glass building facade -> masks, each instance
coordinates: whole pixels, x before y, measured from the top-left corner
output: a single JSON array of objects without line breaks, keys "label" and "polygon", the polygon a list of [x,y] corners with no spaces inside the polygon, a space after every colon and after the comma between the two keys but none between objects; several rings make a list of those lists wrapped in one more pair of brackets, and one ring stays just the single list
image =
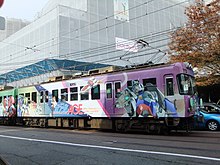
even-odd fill
[{"label": "glass building facade", "polygon": [[7,18],[5,19],[4,17],[5,21],[4,30],[0,30],[0,41],[1,41],[13,34],[29,24],[31,22],[20,20],[22,19]]},{"label": "glass building facade", "polygon": [[185,6],[188,5],[187,0],[97,0],[49,0],[47,4],[42,10],[37,19],[22,29],[5,39],[0,45],[0,58],[1,56],[0,74],[2,74],[21,67],[46,59],[65,59],[85,62],[89,62],[119,65],[128,65],[139,64],[152,61],[154,63],[158,63],[166,61],[167,44],[169,41],[169,33],[176,28],[183,25],[186,20],[184,13]]}]

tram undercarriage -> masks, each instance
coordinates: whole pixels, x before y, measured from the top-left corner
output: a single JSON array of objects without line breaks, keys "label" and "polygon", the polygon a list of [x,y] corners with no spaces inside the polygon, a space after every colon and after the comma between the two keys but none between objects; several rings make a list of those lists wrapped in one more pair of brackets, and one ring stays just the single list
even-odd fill
[{"label": "tram undercarriage", "polygon": [[37,118],[29,117],[21,117],[17,118],[0,118],[0,125],[11,125],[31,127],[53,128],[72,129],[89,129],[106,130],[110,130],[118,132],[124,132],[135,131],[142,132],[159,134],[161,133],[166,134],[173,130],[184,130],[188,133],[193,127],[193,118],[165,118],[160,120],[152,118],[141,118],[143,119],[137,118],[49,118],[35,117]]}]

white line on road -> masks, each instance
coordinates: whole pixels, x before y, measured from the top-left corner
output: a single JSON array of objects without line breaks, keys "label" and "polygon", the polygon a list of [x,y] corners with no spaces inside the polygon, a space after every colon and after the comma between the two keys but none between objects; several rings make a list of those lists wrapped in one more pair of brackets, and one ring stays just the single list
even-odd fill
[{"label": "white line on road", "polygon": [[0,133],[9,132],[19,131],[14,129],[10,129],[8,130],[0,130]]},{"label": "white line on road", "polygon": [[0,135],[0,137],[5,138],[21,140],[36,142],[49,143],[53,144],[57,144],[73,146],[81,147],[96,148],[102,149],[113,150],[129,152],[133,152],[142,153],[151,154],[164,155],[180,157],[191,158],[203,159],[208,160],[220,161],[220,158],[208,157],[192,155],[182,154],[173,153],[163,152],[150,151],[140,150],[129,149],[123,148],[119,148],[104,146],[91,145],[81,144],[73,143],[63,142],[55,141],[45,140],[35,139],[19,137],[12,136]]}]

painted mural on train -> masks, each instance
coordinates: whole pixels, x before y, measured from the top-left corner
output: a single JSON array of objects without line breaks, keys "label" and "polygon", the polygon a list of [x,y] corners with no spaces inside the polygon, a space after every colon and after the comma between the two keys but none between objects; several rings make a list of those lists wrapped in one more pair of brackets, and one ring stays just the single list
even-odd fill
[{"label": "painted mural on train", "polygon": [[129,116],[132,117],[152,117],[156,118],[163,117],[167,117],[166,114],[168,113],[172,113],[173,117],[178,115],[177,114],[176,109],[174,105],[174,104],[164,97],[164,95],[160,92],[158,88],[157,88],[151,84],[146,84],[146,86],[142,86],[144,85],[138,82],[140,81],[132,81],[132,86],[123,90],[118,98],[116,102],[116,107],[119,108],[124,108]]},{"label": "painted mural on train", "polygon": [[15,117],[16,115],[15,100],[13,96],[8,96],[4,98],[0,104],[0,116],[7,117]]}]

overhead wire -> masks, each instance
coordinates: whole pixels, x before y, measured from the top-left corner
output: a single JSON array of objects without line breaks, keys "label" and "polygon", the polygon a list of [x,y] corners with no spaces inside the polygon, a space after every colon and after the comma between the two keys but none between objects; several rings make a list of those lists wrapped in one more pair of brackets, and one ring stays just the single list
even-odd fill
[{"label": "overhead wire", "polygon": [[108,45],[107,44],[107,46],[108,46]]},{"label": "overhead wire", "polygon": [[[176,29],[180,28],[182,27],[176,27],[178,28],[174,28],[164,31],[159,32],[162,34],[164,33],[167,34],[167,32],[172,31]],[[33,61],[34,62],[41,60],[41,57],[40,59],[29,61],[31,60],[25,61],[28,63]],[[10,65],[14,65],[17,63],[13,63]],[[156,35],[157,35],[157,33],[153,34]],[[9,65],[7,64],[9,63],[5,64],[5,65]],[[215,18],[214,16],[213,18]],[[150,36],[149,34],[148,36]],[[112,45],[114,45],[113,43]],[[109,46],[108,44],[107,46]],[[19,64],[21,64],[20,62]],[[2,65],[4,65],[3,63]],[[159,33],[158,32],[158,34],[159,34]],[[190,38],[189,37],[189,39],[190,39]],[[95,49],[94,48],[94,50],[95,50]],[[80,51],[79,52],[80,54]],[[56,57],[56,56],[55,55],[55,57]]]},{"label": "overhead wire", "polygon": [[[107,19],[115,16],[115,14],[112,15],[107,17],[106,17],[103,19],[96,21],[93,22],[79,28],[77,28],[69,32],[67,32],[63,34],[60,35],[62,36],[54,37],[51,39],[47,41],[43,42],[43,44],[48,42],[53,41],[57,38],[58,39],[60,37],[62,37],[73,32],[78,31],[94,24],[99,23]],[[145,2],[136,6],[129,8],[128,11],[132,10],[139,7],[143,5],[154,1],[155,0],[152,0]],[[61,43],[69,41],[70,40],[65,40],[67,41],[62,41],[54,45],[62,44]],[[35,44],[34,46],[36,47],[42,45],[42,43],[38,44],[39,45]],[[22,52],[24,51],[19,51],[18,53],[14,53],[11,55],[14,55]],[[81,37],[83,36],[76,36],[74,39]],[[50,47],[49,45],[48,47],[44,47],[44,49],[46,49]],[[85,35],[91,34],[90,32]],[[125,22],[127,21],[122,21]],[[8,61],[3,61],[6,62]],[[97,32],[96,30],[95,32]],[[73,40],[72,38],[71,40]],[[26,49],[26,46],[25,47]],[[42,49],[41,50],[42,52]]]},{"label": "overhead wire", "polygon": [[[160,10],[153,11],[149,13],[146,14],[148,15],[164,10],[178,5],[181,4],[185,3],[187,1],[183,1],[174,5],[169,6],[164,8],[158,9]],[[66,40],[68,41],[81,37],[85,36],[86,35],[90,35],[90,34],[98,32],[104,29],[107,29],[105,28],[101,28],[103,29],[99,29],[92,32],[90,32],[86,34],[79,36],[74,37],[76,38],[71,38],[70,40]],[[114,24],[110,26],[107,26],[109,27],[107,28],[112,27],[116,26],[125,22],[126,21],[121,21],[121,22]],[[146,15],[145,14],[137,17],[135,17],[131,20],[134,20],[142,17]],[[52,46],[47,46],[49,47],[45,47],[39,50],[43,51],[41,50],[46,49]],[[53,45],[57,45],[61,43],[62,43],[62,41],[60,42],[52,45],[55,46]],[[147,3],[149,3],[154,0],[150,0],[152,1],[148,1]],[[61,57],[62,59],[62,55],[58,55]],[[140,6],[142,5],[138,5],[138,7]],[[135,8],[134,6],[132,9]],[[147,2],[143,3],[146,4],[146,3]],[[28,54],[29,53],[25,54],[28,55]],[[110,17],[112,17],[111,15]],[[15,55],[14,53],[13,55]],[[37,45],[36,46],[37,48]]]},{"label": "overhead wire", "polygon": [[[90,49],[86,49],[88,50],[74,52],[74,54],[78,54],[83,52],[86,55],[86,51],[87,52],[89,56],[84,56],[82,57],[77,58],[74,60],[78,60],[82,58],[87,58],[95,56],[97,56],[101,55],[96,53],[100,53],[101,47],[96,48],[98,49],[94,48],[93,51],[95,52],[93,52],[95,54],[91,54],[92,52],[89,52]],[[174,29],[167,29],[169,30],[164,30],[159,33],[157,32],[149,35],[141,36],[140,37],[140,38],[145,39],[147,40],[149,36],[150,38],[152,35],[156,37],[161,36],[159,35],[164,35],[164,33],[168,33]],[[41,58],[38,58],[33,60],[28,60],[17,63],[18,64],[20,65],[21,64],[26,64],[39,61],[40,60],[45,60]],[[3,63],[2,66],[10,66],[10,67],[14,65],[16,65],[16,63],[12,62],[13,63]],[[112,46],[109,48],[111,48],[115,47],[115,43],[114,43],[110,45],[106,45],[108,46]],[[119,50],[114,50],[109,53],[115,52],[119,52]],[[139,38],[139,37],[137,38],[133,38],[132,40],[140,39]],[[149,42],[152,43],[156,43],[157,41],[156,39],[156,41]],[[105,46],[102,50],[106,50]],[[157,40],[160,41],[163,41],[161,40]],[[168,39],[170,38],[165,38]],[[103,54],[102,52],[101,54]]]}]

